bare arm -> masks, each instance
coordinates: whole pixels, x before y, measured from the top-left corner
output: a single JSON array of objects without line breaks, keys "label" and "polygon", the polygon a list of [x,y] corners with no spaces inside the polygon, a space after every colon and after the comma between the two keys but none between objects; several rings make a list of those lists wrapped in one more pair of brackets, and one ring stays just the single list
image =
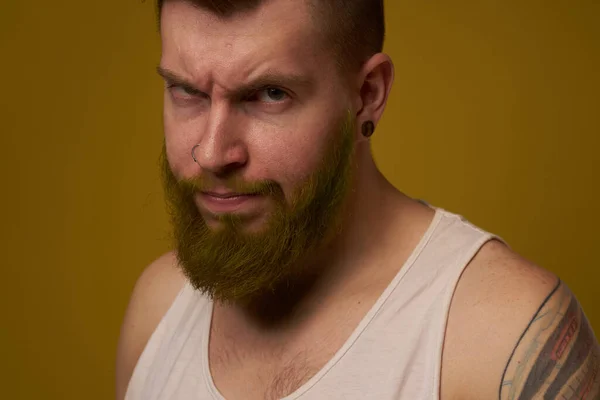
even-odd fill
[{"label": "bare arm", "polygon": [[585,399],[596,400],[600,399],[600,346],[576,298],[564,284],[559,282],[542,304],[522,334],[506,366],[499,391],[499,399]]},{"label": "bare arm", "polygon": [[[474,259],[459,282],[450,311],[443,357],[441,398],[446,400],[485,399],[588,399],[599,400],[599,352],[598,343],[575,297],[563,283],[551,272],[539,267],[497,242],[489,242]],[[578,390],[579,396],[569,394]]]}]

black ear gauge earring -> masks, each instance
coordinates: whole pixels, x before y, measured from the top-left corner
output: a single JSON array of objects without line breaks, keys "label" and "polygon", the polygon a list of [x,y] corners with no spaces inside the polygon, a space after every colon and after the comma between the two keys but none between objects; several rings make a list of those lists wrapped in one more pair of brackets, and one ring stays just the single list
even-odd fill
[{"label": "black ear gauge earring", "polygon": [[362,133],[364,137],[368,138],[372,136],[374,132],[375,128],[374,124],[371,120],[364,122],[362,126]]}]

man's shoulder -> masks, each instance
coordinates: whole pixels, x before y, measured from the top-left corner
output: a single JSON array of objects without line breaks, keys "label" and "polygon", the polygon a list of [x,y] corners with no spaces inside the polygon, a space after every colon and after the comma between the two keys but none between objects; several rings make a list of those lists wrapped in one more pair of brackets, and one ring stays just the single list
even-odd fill
[{"label": "man's shoulder", "polygon": [[[181,270],[174,252],[169,252],[162,255],[145,268],[138,279],[133,290],[126,314],[126,323],[129,316],[140,317],[136,323],[151,327],[153,331],[156,326],[171,305],[176,296],[182,288],[186,279]],[[138,325],[134,327],[130,326],[125,326],[125,328],[133,328],[137,329],[141,327]]]},{"label": "man's shoulder", "polygon": [[[547,361],[557,356],[541,350],[560,346],[561,331],[564,327],[567,304],[571,304],[577,313],[580,328],[594,337],[575,297],[557,276],[527,260],[498,241],[492,241],[484,246],[466,269],[456,289],[449,317],[444,361],[447,373],[444,378],[453,393],[460,393],[459,398],[507,398],[509,392],[517,396],[525,390],[529,390],[532,398],[546,390],[551,381],[561,373],[555,363],[550,368],[551,376],[539,375],[539,365],[550,366]],[[564,354],[565,358],[574,346],[595,357],[597,349],[592,340],[587,343],[578,343],[574,340],[569,342]],[[585,361],[583,357],[577,365],[582,366]],[[597,361],[589,359],[591,363],[597,367]],[[468,396],[461,391],[468,387]]]},{"label": "man's shoulder", "polygon": [[[463,311],[471,313],[476,312],[481,312],[483,317],[488,316],[496,319],[502,311],[507,313],[504,317],[517,317],[520,313],[525,317],[538,308],[543,299],[560,284],[559,278],[553,273],[539,266],[520,255],[498,240],[491,240],[484,245],[467,266],[458,284],[453,302],[453,307],[459,307]],[[492,315],[487,313],[492,310],[496,310]]]},{"label": "man's shoulder", "polygon": [[134,368],[148,340],[182,288],[185,282],[185,278],[178,265],[176,257],[172,251],[163,255],[146,267],[138,279],[133,290],[121,329],[117,355],[117,399],[124,398],[126,388]]}]

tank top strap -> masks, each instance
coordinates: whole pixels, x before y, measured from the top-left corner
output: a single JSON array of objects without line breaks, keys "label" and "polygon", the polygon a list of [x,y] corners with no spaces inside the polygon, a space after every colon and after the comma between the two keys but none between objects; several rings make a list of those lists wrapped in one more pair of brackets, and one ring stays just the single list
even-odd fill
[{"label": "tank top strap", "polygon": [[[127,389],[125,400],[152,400],[165,398],[171,398],[168,393],[176,390],[169,378],[172,371],[191,361],[195,354],[188,349],[193,348],[199,352],[202,339],[204,325],[202,323],[211,304],[210,300],[192,287],[186,279],[184,285],[150,337],[135,367]],[[156,368],[157,363],[161,364],[161,368]]]}]

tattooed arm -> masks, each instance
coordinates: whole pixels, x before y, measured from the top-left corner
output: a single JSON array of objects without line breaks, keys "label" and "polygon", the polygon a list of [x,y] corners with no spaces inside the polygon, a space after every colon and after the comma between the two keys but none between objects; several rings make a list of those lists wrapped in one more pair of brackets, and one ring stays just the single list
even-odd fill
[{"label": "tattooed arm", "polygon": [[498,395],[501,400],[512,399],[557,399],[600,400],[600,348],[592,330],[576,298],[563,282],[559,282],[541,305],[520,338],[510,357],[505,369]]},{"label": "tattooed arm", "polygon": [[575,297],[555,275],[520,256],[501,243],[492,241],[486,244],[466,269],[457,286],[450,310],[444,345],[441,379],[440,396],[441,400],[532,399],[585,399],[600,400],[599,390],[600,380],[598,343]]}]

